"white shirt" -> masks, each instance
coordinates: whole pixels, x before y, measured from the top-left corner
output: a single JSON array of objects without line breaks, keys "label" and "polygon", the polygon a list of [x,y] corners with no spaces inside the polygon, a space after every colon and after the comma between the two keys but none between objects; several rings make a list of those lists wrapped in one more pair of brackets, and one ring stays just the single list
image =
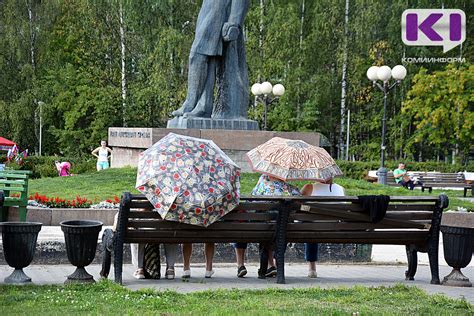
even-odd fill
[{"label": "white shirt", "polygon": [[312,191],[311,196],[344,196],[345,192],[343,187],[337,184],[333,183],[332,185],[317,182],[312,184]]},{"label": "white shirt", "polygon": [[100,148],[98,154],[99,158],[98,159],[99,162],[108,162],[108,150],[106,149]]}]

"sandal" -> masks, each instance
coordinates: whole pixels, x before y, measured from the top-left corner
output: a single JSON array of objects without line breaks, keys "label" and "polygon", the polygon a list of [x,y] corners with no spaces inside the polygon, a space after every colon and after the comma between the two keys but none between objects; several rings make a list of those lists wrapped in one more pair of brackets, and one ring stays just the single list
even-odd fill
[{"label": "sandal", "polygon": [[140,268],[136,270],[133,275],[136,279],[145,279],[144,269]]},{"label": "sandal", "polygon": [[165,275],[165,279],[172,280],[175,278],[175,272],[174,268],[168,268],[166,271]]}]

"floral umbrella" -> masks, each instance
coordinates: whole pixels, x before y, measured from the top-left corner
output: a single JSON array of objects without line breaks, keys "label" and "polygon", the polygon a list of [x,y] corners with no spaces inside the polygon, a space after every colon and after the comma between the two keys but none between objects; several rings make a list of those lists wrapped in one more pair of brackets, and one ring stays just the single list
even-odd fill
[{"label": "floral umbrella", "polygon": [[170,133],[151,147],[140,154],[137,175],[136,188],[147,196],[149,200],[164,219],[206,227],[213,223],[236,207],[239,203],[240,193],[240,168],[212,141]]},{"label": "floral umbrella", "polygon": [[320,147],[314,146],[300,140],[292,140],[278,137],[274,137],[265,143],[253,149],[246,154],[254,171],[269,175],[285,181],[290,180],[327,180],[336,176],[342,175],[342,172],[326,150]]}]

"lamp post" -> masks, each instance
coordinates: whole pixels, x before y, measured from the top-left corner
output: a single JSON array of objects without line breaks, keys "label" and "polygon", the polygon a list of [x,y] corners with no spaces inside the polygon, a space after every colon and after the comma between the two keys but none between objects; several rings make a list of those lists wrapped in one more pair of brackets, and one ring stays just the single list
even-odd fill
[{"label": "lamp post", "polygon": [[[387,170],[384,165],[385,161],[385,145],[386,123],[387,99],[388,95],[391,90],[401,83],[401,82],[405,77],[407,72],[405,67],[401,65],[398,65],[391,69],[387,66],[380,66],[382,67],[374,66],[370,67],[367,71],[367,75],[368,79],[372,81],[374,87],[378,87],[384,94],[384,105],[383,109],[382,130],[381,155],[381,165],[377,172],[378,178],[378,183],[386,185],[387,183]],[[389,81],[392,77],[396,81],[390,84]],[[383,85],[376,81],[379,80],[383,82]]]},{"label": "lamp post", "polygon": [[251,90],[252,94],[255,95],[257,101],[261,102],[264,106],[264,125],[263,130],[267,130],[267,122],[268,106],[283,95],[285,92],[285,87],[281,84],[277,84],[273,86],[270,82],[267,81],[262,83],[256,83],[252,85]]},{"label": "lamp post", "polygon": [[39,107],[39,125],[40,123],[39,130],[39,156],[43,155],[42,154],[42,108],[45,102],[39,101],[37,103]]}]

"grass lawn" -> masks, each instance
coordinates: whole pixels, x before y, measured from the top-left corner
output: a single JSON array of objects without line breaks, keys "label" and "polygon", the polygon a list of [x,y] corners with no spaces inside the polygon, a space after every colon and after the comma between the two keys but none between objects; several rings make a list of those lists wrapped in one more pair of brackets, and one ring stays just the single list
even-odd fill
[{"label": "grass lawn", "polygon": [[[29,189],[29,193],[32,195],[37,192],[48,197],[57,196],[68,199],[74,199],[78,194],[82,197],[86,197],[91,200],[103,200],[113,198],[114,195],[121,196],[122,192],[127,191],[134,193],[139,193],[134,189],[136,178],[136,168],[122,168],[120,169],[110,169],[99,172],[78,175],[71,177],[64,177],[46,178],[30,180]],[[384,194],[394,196],[399,195],[410,195],[414,196],[423,195],[429,195],[428,191],[423,193],[419,190],[411,191],[397,187],[390,187],[369,183],[363,180],[357,180],[345,178],[338,178],[334,181],[346,188],[346,195]],[[464,200],[459,199],[462,195],[462,191],[454,190],[434,190],[431,195],[435,196],[443,192],[449,196],[450,200],[450,204],[449,208],[456,208],[458,205],[474,211],[474,203]],[[259,176],[258,174],[244,173],[241,178],[241,191],[243,195],[249,195]],[[305,183],[303,182],[295,182],[294,184],[300,187]]]},{"label": "grass lawn", "polygon": [[363,315],[370,314],[411,315],[415,314],[438,315],[473,315],[474,306],[463,300],[454,300],[442,295],[429,295],[418,288],[404,285],[396,285],[392,287],[377,287],[373,288],[361,287],[330,289],[319,288],[284,290],[277,289],[257,290],[227,290],[207,291],[188,294],[181,294],[171,291],[159,292],[151,289],[132,291],[108,281],[103,281],[92,285],[52,286],[14,286],[0,285],[0,303],[2,315],[19,314],[28,315],[51,314],[104,314],[113,315],[136,314],[160,314],[164,315],[177,314],[227,315],[260,314],[270,315],[283,314],[302,314]]}]

